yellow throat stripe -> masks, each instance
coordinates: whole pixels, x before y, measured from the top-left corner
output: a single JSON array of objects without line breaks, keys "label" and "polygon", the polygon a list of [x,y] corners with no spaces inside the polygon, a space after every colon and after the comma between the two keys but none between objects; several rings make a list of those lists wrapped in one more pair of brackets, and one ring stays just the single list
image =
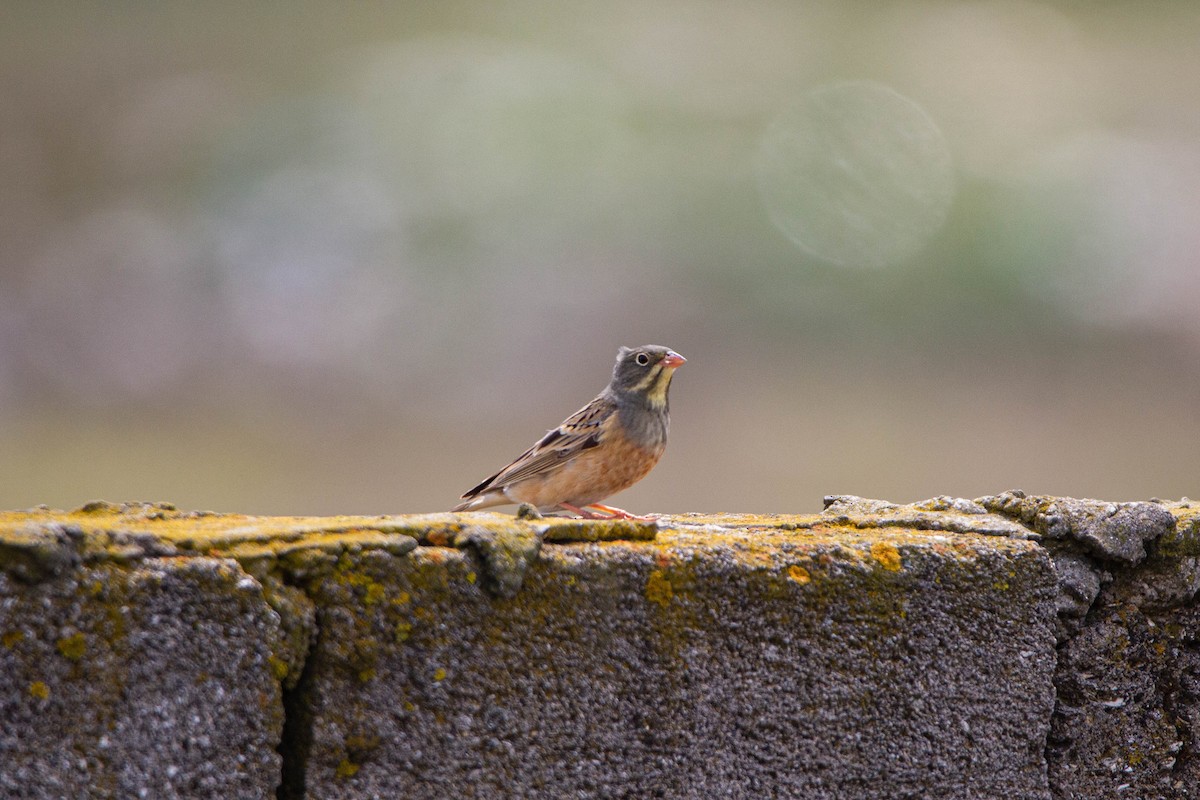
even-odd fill
[{"label": "yellow throat stripe", "polygon": [[674,372],[674,368],[664,368],[660,363],[650,371],[633,389],[643,394],[653,407],[662,407],[666,405],[669,385]]}]

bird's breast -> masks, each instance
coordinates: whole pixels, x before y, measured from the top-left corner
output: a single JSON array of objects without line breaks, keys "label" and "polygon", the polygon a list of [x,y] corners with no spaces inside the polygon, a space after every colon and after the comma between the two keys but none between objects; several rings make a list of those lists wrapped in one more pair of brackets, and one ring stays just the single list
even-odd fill
[{"label": "bird's breast", "polygon": [[636,483],[654,467],[662,453],[662,448],[648,450],[636,445],[622,434],[605,439],[604,443],[580,454],[557,470],[519,482],[507,490],[507,496],[517,502],[530,502],[542,508],[565,502],[579,507],[598,502]]},{"label": "bird's breast", "polygon": [[633,445],[660,456],[666,445],[669,424],[669,416],[666,410],[655,410],[642,407],[633,406],[619,409],[619,425],[626,439]]}]

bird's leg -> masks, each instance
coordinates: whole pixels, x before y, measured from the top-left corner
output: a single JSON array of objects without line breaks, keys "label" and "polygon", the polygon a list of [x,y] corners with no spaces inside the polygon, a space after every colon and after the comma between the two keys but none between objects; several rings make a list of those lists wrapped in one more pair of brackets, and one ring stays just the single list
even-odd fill
[{"label": "bird's leg", "polygon": [[610,519],[624,519],[636,521],[653,521],[659,518],[657,515],[649,515],[641,516],[632,514],[622,509],[597,503],[588,504],[586,508],[600,511],[608,514]]},{"label": "bird's leg", "polygon": [[647,522],[658,520],[658,515],[639,516],[618,508],[596,503],[590,504],[581,508],[565,503],[559,503],[560,507],[585,519],[596,520],[603,520],[622,519]]},{"label": "bird's leg", "polygon": [[582,508],[571,505],[567,503],[560,503],[558,506],[585,519],[591,519],[595,520],[602,519],[610,519],[611,517],[601,514],[591,510],[594,506],[589,506]]}]

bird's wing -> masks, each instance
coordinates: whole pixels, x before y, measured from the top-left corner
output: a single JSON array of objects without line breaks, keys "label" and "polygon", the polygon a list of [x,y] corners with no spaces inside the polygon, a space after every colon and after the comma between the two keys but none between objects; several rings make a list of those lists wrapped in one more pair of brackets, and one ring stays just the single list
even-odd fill
[{"label": "bird's wing", "polygon": [[617,407],[612,401],[602,396],[592,401],[549,432],[528,450],[503,469],[462,495],[464,499],[472,498],[485,491],[504,488],[523,480],[550,472],[566,463],[584,451],[601,443],[608,426],[604,424],[614,416]]}]

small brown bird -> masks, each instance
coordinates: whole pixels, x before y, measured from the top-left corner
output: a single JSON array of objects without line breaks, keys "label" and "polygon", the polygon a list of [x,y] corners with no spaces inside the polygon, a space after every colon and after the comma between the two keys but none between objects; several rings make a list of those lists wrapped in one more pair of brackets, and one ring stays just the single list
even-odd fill
[{"label": "small brown bird", "polygon": [[638,482],[655,466],[665,449],[669,424],[668,392],[674,371],[687,360],[667,347],[647,345],[619,350],[610,383],[596,398],[565,420],[509,465],[462,495],[463,502],[452,511],[472,510],[513,503],[529,503],[541,509],[561,508],[589,519],[616,518],[650,520],[598,502]]}]

